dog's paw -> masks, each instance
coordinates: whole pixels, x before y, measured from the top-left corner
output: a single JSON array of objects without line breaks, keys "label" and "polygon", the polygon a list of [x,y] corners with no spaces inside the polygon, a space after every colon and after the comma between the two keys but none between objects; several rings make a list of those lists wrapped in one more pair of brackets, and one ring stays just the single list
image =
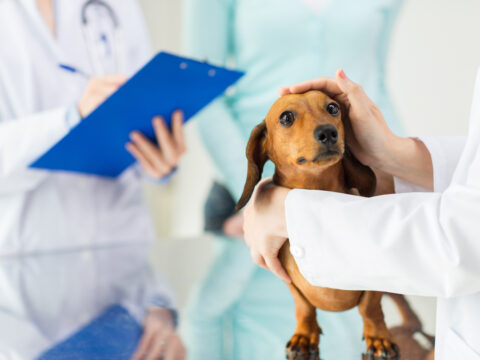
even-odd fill
[{"label": "dog's paw", "polygon": [[297,334],[295,334],[287,344],[286,349],[286,360],[320,360],[318,346],[318,342],[312,341],[308,336]]},{"label": "dog's paw", "polygon": [[365,355],[365,359],[370,360],[400,360],[400,354],[398,346],[392,342],[388,340],[379,338],[367,337],[366,340],[367,352]]}]

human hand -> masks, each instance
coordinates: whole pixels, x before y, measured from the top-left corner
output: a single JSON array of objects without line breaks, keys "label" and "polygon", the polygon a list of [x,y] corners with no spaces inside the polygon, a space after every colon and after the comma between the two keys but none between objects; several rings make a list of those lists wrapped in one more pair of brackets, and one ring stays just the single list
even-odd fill
[{"label": "human hand", "polygon": [[342,70],[338,70],[334,79],[324,77],[279,89],[281,96],[292,93],[303,93],[309,90],[318,90],[323,91],[344,105],[348,113],[349,122],[345,124],[347,139],[349,146],[358,159],[364,164],[383,173],[395,176],[428,189],[433,189],[433,170],[431,156],[425,145],[419,139],[398,137],[390,130],[380,110],[366,94],[362,87],[349,79]]},{"label": "human hand", "polygon": [[335,79],[325,77],[301,83],[280,89],[280,95],[285,95],[291,93],[301,93],[311,90],[318,90],[323,91],[344,105],[351,123],[345,124],[347,132],[349,146],[360,161],[365,165],[376,168],[380,168],[384,166],[387,155],[390,151],[392,145],[396,143],[400,139],[393,134],[386,123],[382,113],[372,100],[368,97],[362,87],[358,84],[350,80],[345,74],[343,70],[338,70]]},{"label": "human hand", "polygon": [[157,116],[153,120],[153,125],[158,144],[154,144],[142,134],[136,130],[130,134],[131,142],[127,143],[126,148],[135,158],[141,165],[146,174],[154,178],[160,179],[171,172],[178,163],[181,156],[185,153],[186,149],[184,141],[183,128],[183,113],[180,111],[175,111],[172,117],[172,131],[171,134],[163,118]]},{"label": "human hand", "polygon": [[175,332],[172,316],[170,310],[162,308],[156,307],[149,309],[143,327],[143,333],[136,351],[131,360],[184,360],[186,357],[186,351],[180,339]]},{"label": "human hand", "polygon": [[252,199],[246,207],[244,213],[244,236],[246,244],[249,246],[252,259],[256,264],[272,272],[287,283],[291,281],[287,273],[281,264],[278,258],[279,251],[287,239],[286,223],[285,216],[285,200],[288,193],[289,189],[274,185],[272,179],[264,179],[258,185]]},{"label": "human hand", "polygon": [[233,215],[226,220],[223,225],[223,231],[227,236],[237,238],[242,238],[244,234],[243,230],[244,220],[243,211],[242,213],[238,213]]},{"label": "human hand", "polygon": [[127,80],[127,76],[116,74],[114,75],[109,75],[91,78],[82,96],[77,105],[81,117],[84,118],[92,112],[111,95]]}]

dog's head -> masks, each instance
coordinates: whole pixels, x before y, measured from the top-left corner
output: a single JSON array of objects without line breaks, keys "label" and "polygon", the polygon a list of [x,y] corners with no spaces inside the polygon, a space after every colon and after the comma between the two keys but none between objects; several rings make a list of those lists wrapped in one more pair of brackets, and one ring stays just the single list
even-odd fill
[{"label": "dog's head", "polygon": [[281,171],[286,176],[315,176],[331,166],[342,161],[344,169],[346,188],[356,188],[362,196],[372,196],[375,191],[376,179],[372,170],[359,162],[348,149],[345,139],[345,124],[348,120],[341,104],[319,91],[310,91],[304,94],[295,94],[283,96],[276,101],[269,111],[265,120],[252,131],[247,147],[248,171],[245,187],[242,196],[237,205],[237,209],[244,207],[249,200],[257,183],[261,178],[263,167],[267,160],[271,160],[275,164],[277,171]]}]

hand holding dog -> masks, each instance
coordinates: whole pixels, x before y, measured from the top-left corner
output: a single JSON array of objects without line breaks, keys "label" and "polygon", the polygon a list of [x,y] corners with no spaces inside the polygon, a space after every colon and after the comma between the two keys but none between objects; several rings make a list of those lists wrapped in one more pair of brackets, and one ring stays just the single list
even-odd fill
[{"label": "hand holding dog", "polygon": [[286,282],[290,282],[290,278],[281,264],[278,258],[279,251],[287,239],[287,234],[285,216],[285,200],[288,193],[289,189],[274,185],[271,179],[264,179],[258,185],[252,199],[246,207],[244,213],[244,236],[246,244],[249,246],[253,261],[258,265],[272,272]]},{"label": "hand holding dog", "polygon": [[348,78],[342,70],[338,70],[335,79],[323,77],[279,89],[281,96],[293,93],[303,93],[309,90],[319,90],[323,91],[344,105],[348,111],[351,124],[346,124],[347,136],[347,141],[354,154],[363,164],[387,174],[401,178],[408,182],[433,190],[433,169],[430,154],[425,145],[420,140],[411,138],[403,138],[395,135],[389,128],[380,110],[367,95],[361,86]]}]

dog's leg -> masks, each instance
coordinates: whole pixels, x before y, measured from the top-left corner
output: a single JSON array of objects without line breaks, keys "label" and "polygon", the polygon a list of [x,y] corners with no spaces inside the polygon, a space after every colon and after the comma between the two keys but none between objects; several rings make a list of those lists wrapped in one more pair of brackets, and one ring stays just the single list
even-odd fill
[{"label": "dog's leg", "polygon": [[363,319],[364,325],[364,337],[366,342],[367,350],[366,358],[369,360],[396,360],[400,358],[399,351],[397,345],[393,343],[391,335],[385,323],[383,311],[381,305],[382,293],[380,292],[366,291],[362,296],[359,305],[359,311]]},{"label": "dog's leg", "polygon": [[295,306],[297,325],[295,333],[286,346],[286,354],[288,360],[320,360],[319,355],[319,343],[321,331],[316,318],[316,309],[303,295],[294,284],[289,284],[289,287],[295,302]]}]

